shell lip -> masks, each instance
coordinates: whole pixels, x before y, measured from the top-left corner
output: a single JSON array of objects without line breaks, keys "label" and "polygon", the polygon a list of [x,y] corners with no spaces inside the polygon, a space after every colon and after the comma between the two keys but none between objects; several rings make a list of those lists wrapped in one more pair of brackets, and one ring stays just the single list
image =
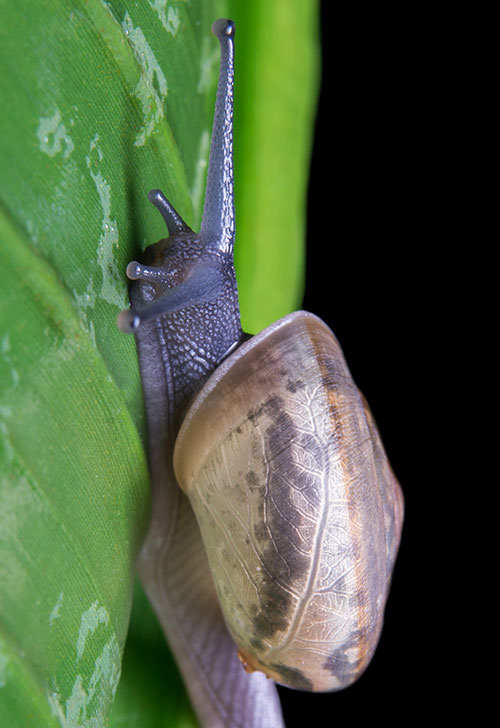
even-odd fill
[{"label": "shell lip", "polygon": [[[224,397],[218,397],[215,390],[250,351],[256,355],[270,337],[283,340],[289,335],[288,328],[293,326],[316,327],[322,329],[324,334],[335,338],[328,326],[317,316],[305,311],[296,311],[281,318],[242,344],[226,359],[222,362],[205,383],[193,401],[187,412],[179,431],[175,445],[173,458],[174,470],[177,481],[182,489],[188,493],[190,483],[211,447],[214,440],[214,428],[220,427],[222,422],[230,418],[233,423],[236,416],[233,407],[230,413]],[[214,416],[212,427],[204,428],[198,423],[200,411],[206,409],[208,398],[217,401],[217,407],[221,408],[220,416]],[[266,360],[262,357],[261,366],[266,367]],[[244,410],[240,416],[246,415]]]}]

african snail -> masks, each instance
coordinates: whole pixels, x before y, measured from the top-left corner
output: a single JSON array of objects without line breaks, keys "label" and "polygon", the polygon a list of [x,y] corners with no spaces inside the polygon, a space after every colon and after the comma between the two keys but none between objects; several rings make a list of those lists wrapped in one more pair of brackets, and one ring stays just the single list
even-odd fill
[{"label": "african snail", "polygon": [[[169,238],[147,248],[143,264],[131,262],[126,273],[135,282],[131,288],[132,310],[120,313],[119,328],[136,334],[145,393],[153,464],[161,458],[189,499],[199,525],[224,618],[245,669],[262,673],[289,687],[317,691],[337,690],[353,682],[367,666],[377,643],[402,524],[403,500],[368,406],[354,384],[337,341],[327,326],[314,315],[301,311],[288,315],[252,338],[241,331],[233,253],[235,231],[233,195],[232,116],[234,65],[234,23],[220,19],[212,27],[221,44],[221,62],[201,232],[194,234],[158,189],[148,195],[167,223]],[[156,491],[178,487],[173,483],[155,484]],[[160,456],[155,448],[162,437],[166,451]]]}]

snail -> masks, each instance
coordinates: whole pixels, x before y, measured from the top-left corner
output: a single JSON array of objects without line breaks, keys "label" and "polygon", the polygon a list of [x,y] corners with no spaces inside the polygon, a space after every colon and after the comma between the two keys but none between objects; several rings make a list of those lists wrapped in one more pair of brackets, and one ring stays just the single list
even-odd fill
[{"label": "snail", "polygon": [[142,263],[128,263],[132,308],[119,314],[120,330],[135,333],[147,415],[153,507],[152,523],[139,559],[139,574],[170,642],[203,725],[282,726],[273,681],[294,688],[312,691],[333,691],[353,683],[366,667],[377,644],[402,525],[403,498],[369,409],[353,381],[336,338],[324,322],[303,310],[286,316],[253,337],[242,331],[233,258],[235,223],[233,195],[232,116],[234,73],[234,22],[222,18],[211,28],[221,44],[221,60],[201,230],[193,233],[159,189],[148,196],[165,221],[170,236],[147,248]]}]

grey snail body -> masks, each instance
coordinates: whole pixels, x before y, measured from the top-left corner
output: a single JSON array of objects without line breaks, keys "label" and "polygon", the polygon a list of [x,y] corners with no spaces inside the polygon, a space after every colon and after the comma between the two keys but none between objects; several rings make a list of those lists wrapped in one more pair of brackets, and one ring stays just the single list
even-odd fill
[{"label": "grey snail body", "polygon": [[364,670],[376,648],[402,525],[403,500],[368,407],[353,381],[336,338],[325,324],[312,314],[300,311],[285,317],[252,338],[242,332],[233,260],[234,224],[232,153],[232,110],[234,67],[234,23],[220,19],[212,27],[221,44],[221,64],[201,232],[193,233],[158,189],[148,196],[165,218],[170,237],[146,249],[144,263],[129,263],[132,309],[119,315],[119,328],[136,334],[148,423],[153,502],[153,521],[138,565],[142,581],[171,643],[203,725],[282,726],[274,685],[259,673],[289,687],[314,691],[337,690],[353,682]]}]

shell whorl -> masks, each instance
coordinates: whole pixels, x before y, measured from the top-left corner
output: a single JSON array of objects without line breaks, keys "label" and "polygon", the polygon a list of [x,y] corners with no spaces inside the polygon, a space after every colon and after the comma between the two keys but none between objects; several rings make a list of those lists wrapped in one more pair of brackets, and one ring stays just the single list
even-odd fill
[{"label": "shell whorl", "polygon": [[196,399],[179,432],[173,459],[178,481],[189,496],[201,530],[225,619],[247,669],[261,670],[277,681],[297,688],[318,691],[341,689],[356,679],[368,664],[380,634],[391,568],[399,538],[402,511],[398,506],[399,487],[391,471],[370,415],[352,379],[337,341],[326,325],[310,313],[297,312],[277,322],[240,347],[213,375]]}]

